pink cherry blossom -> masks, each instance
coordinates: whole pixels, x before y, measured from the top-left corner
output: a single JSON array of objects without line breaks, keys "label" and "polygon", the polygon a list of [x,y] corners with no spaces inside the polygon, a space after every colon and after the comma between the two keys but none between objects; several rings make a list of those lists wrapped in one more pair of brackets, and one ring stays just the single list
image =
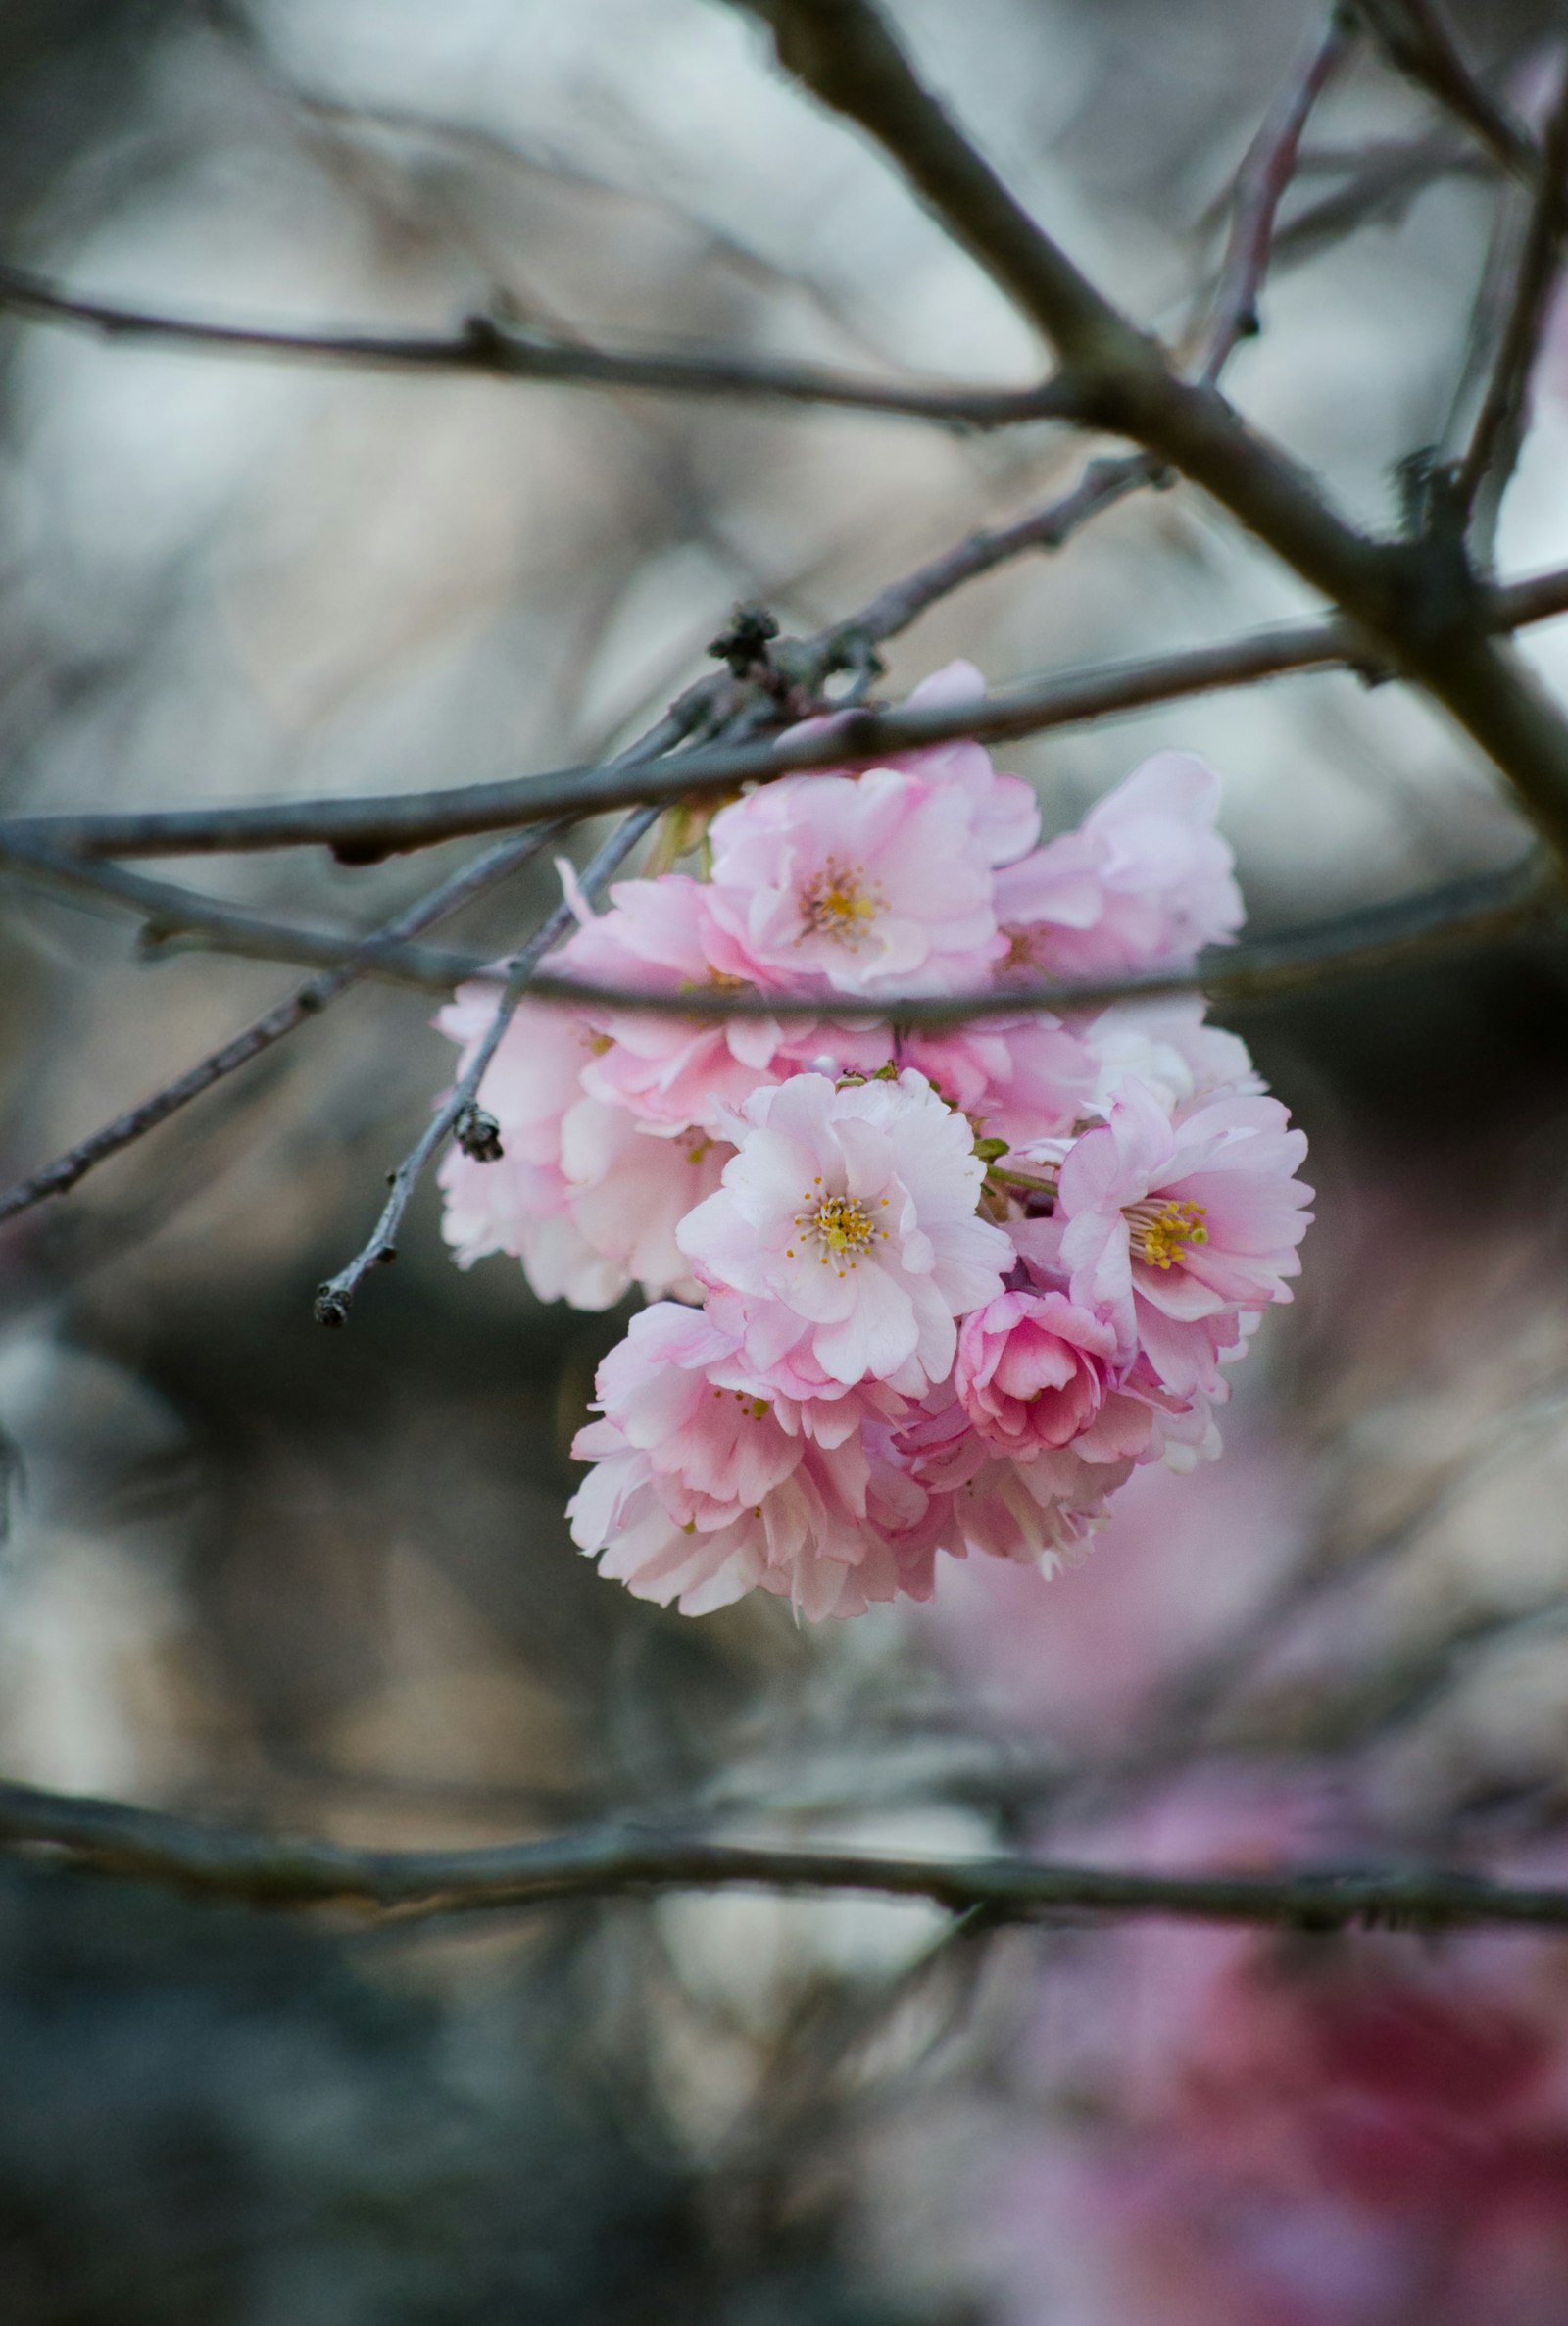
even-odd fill
[{"label": "pink cherry blossom", "polygon": [[[1033,788],[1020,778],[997,771],[986,750],[973,740],[962,739],[890,755],[886,767],[915,776],[933,788],[949,787],[960,793],[967,803],[971,826],[993,867],[1009,864],[1024,856],[1039,840],[1040,811]],[[921,681],[906,698],[905,708],[912,711],[945,709],[984,701],[987,690],[983,674],[968,661],[956,660]],[[828,732],[847,721],[854,714],[833,713],[798,723],[782,738]]]},{"label": "pink cherry blossom", "polygon": [[[1009,865],[1026,855],[1040,837],[1040,809],[1032,787],[1020,778],[996,771],[985,748],[972,740],[961,740],[896,755],[889,764],[934,786],[949,785],[960,790],[969,802],[972,825],[994,866]],[[958,659],[920,682],[907,697],[905,708],[915,711],[983,702],[987,690],[983,675],[973,664]]]},{"label": "pink cherry blossom", "polygon": [[1108,1395],[1078,1441],[1063,1447],[1036,1446],[1027,1460],[1020,1460],[1015,1448],[1003,1455],[975,1428],[952,1382],[933,1391],[890,1438],[891,1455],[932,1500],[926,1523],[942,1550],[961,1559],[971,1552],[1052,1571],[1106,1520],[1108,1497],[1125,1481],[1138,1461],[1150,1459],[1158,1448],[1150,1411],[1138,1399]]},{"label": "pink cherry blossom", "polygon": [[1186,754],[1161,753],[1144,764],[1091,811],[1077,831],[1060,836],[997,874],[996,913],[1009,945],[1005,965],[1011,973],[1087,978],[1187,964],[1206,945],[1230,941],[1245,916],[1229,847],[1212,828],[1220,795],[1218,778],[1202,761]]},{"label": "pink cherry blossom", "polygon": [[[775,1021],[738,1016],[716,1023],[632,1011],[593,1012],[594,1038],[582,1084],[589,1094],[622,1106],[642,1120],[682,1130],[715,1126],[721,1110],[738,1108],[770,1066],[783,1037]],[[627,881],[611,889],[611,911],[586,919],[551,963],[552,968],[591,984],[663,993],[731,990],[736,982],[713,967],[713,956],[724,944],[711,919],[708,889],[690,877],[671,873],[655,880]],[[810,1039],[814,1029],[796,1026],[790,1032]]]},{"label": "pink cherry blossom", "polygon": [[1219,1091],[1261,1093],[1264,1086],[1254,1070],[1245,1044],[1234,1034],[1204,1022],[1205,1003],[1200,994],[1114,1004],[1076,1029],[1093,1066],[1091,1093],[1084,1112],[1104,1114],[1121,1083],[1131,1076],[1151,1088],[1170,1112],[1198,1096]]},{"label": "pink cherry blossom", "polygon": [[[710,879],[672,872],[617,884],[600,913],[562,865],[577,927],[547,965],[585,983],[681,998],[678,1015],[602,1004],[522,1004],[477,1093],[499,1129],[500,1160],[447,1157],[445,1232],[464,1264],[494,1251],[517,1256],[538,1295],[601,1310],[637,1284],[656,1301],[601,1369],[600,1413],[576,1449],[593,1465],[571,1507],[577,1540],[634,1591],[694,1612],[761,1587],[815,1617],[930,1593],[943,1555],[1051,1567],[1103,1524],[1107,1501],[1139,1463],[1186,1467],[1216,1453],[1221,1371],[1295,1272],[1308,1192],[1292,1177],[1304,1150],[1234,1037],[1206,1024],[1199,996],[1130,1002],[1061,1019],[1036,1011],[903,1031],[865,1012],[894,993],[960,995],[1015,973],[1097,974],[1180,962],[1232,932],[1241,914],[1228,850],[1213,829],[1218,783],[1200,763],[1168,753],[1147,764],[1070,833],[1040,849],[1034,794],[970,741],[903,753],[883,767],[786,777],[721,810],[710,826]],[[494,986],[467,985],[437,1021],[468,1060],[492,1020]],[[979,673],[955,664],[910,697],[915,707],[979,701]],[[761,1018],[702,1016],[708,997],[738,988],[780,998]]]},{"label": "pink cherry blossom", "polygon": [[918,1556],[904,1561],[874,1524],[880,1510],[899,1514],[898,1485],[874,1489],[868,1460],[856,1432],[829,1449],[799,1429],[788,1431],[767,1399],[731,1386],[735,1341],[697,1311],[663,1303],[636,1316],[627,1337],[601,1365],[596,1389],[603,1418],[579,1431],[572,1452],[595,1465],[567,1508],[575,1542],[637,1595],[695,1613],[710,1611],[758,1587],[788,1597],[810,1618],[858,1613],[908,1586],[923,1597],[924,1572]]},{"label": "pink cherry blossom", "polygon": [[958,1400],[978,1435],[994,1450],[1027,1460],[1043,1448],[1062,1448],[1089,1432],[1102,1409],[1116,1341],[1115,1329],[1056,1292],[1008,1291],[966,1316],[960,1328],[954,1379]]},{"label": "pink cherry blossom", "polygon": [[896,1079],[838,1087],[823,1076],[806,1073],[752,1097],[719,1190],[686,1218],[678,1233],[679,1246],[704,1285],[742,1296],[748,1356],[763,1371],[803,1345],[827,1377],[848,1385],[874,1377],[915,1396],[952,1369],[958,1315],[993,1297],[1013,1255],[1004,1233],[975,1213],[983,1177],[967,1120],[945,1107],[923,1076],[907,1069]]},{"label": "pink cherry blossom", "polygon": [[[585,1311],[609,1308],[635,1282],[653,1294],[697,1289],[673,1238],[678,1221],[715,1187],[730,1150],[699,1129],[656,1137],[623,1107],[588,1094],[584,1077],[608,1038],[575,1010],[525,1002],[515,1015],[479,1088],[478,1102],[498,1122],[501,1160],[483,1163],[453,1148],[439,1173],[447,1200],[442,1231],[464,1265],[496,1251],[519,1258],[539,1298],[564,1298]],[[464,1045],[465,1061],[489,1024],[496,1004],[493,986],[465,986],[437,1022]]]},{"label": "pink cherry blossom", "polygon": [[711,824],[711,916],[728,941],[715,965],[725,973],[766,987],[865,994],[974,989],[1004,947],[997,932],[989,854],[973,827],[970,801],[958,785],[936,786],[885,767],[861,774],[786,777],[720,812]]},{"label": "pink cherry blossom", "polygon": [[1250,1094],[1203,1097],[1172,1118],[1148,1086],[1129,1078],[1112,1104],[1106,1123],[1085,1132],[1068,1151],[1059,1177],[1060,1256],[1074,1300],[1114,1321],[1124,1354],[1141,1346],[1163,1385],[1178,1394],[1217,1388],[1216,1361],[1239,1339],[1239,1314],[1291,1299],[1287,1279],[1300,1271],[1296,1248],[1304,1233],[1311,1191],[1293,1176],[1305,1155],[1305,1142],[1278,1101]]}]

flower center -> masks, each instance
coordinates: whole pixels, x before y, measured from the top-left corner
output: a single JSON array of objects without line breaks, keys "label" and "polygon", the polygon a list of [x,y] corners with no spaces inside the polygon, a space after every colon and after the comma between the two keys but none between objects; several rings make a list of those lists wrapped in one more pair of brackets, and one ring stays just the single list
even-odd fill
[{"label": "flower center", "polygon": [[822,935],[852,952],[857,951],[871,923],[886,910],[886,899],[879,883],[865,879],[863,867],[848,866],[829,856],[811,883],[802,890],[799,901],[804,924],[803,934]]},{"label": "flower center", "polygon": [[[887,1240],[889,1230],[876,1224],[869,1209],[858,1198],[846,1195],[817,1196],[814,1189],[806,1190],[803,1201],[809,1208],[795,1215],[794,1225],[803,1237],[816,1243],[820,1264],[828,1266],[833,1260],[846,1259],[851,1269],[857,1266],[858,1257],[870,1250],[877,1239]],[[787,1249],[786,1258],[795,1258],[794,1248]],[[884,1207],[888,1198],[879,1199]]]},{"label": "flower center", "polygon": [[1202,1246],[1208,1242],[1208,1231],[1202,1223],[1206,1216],[1206,1208],[1192,1202],[1165,1201],[1162,1205],[1150,1198],[1125,1208],[1124,1213],[1132,1234],[1135,1255],[1147,1263],[1167,1271],[1182,1256],[1188,1246]]}]

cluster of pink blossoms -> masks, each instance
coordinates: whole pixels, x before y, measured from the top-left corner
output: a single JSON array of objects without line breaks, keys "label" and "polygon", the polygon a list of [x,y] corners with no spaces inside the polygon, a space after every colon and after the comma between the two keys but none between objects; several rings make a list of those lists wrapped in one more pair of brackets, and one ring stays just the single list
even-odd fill
[{"label": "cluster of pink blossoms", "polygon": [[[816,1619],[932,1591],[937,1554],[980,1554],[1048,1567],[1103,1521],[1108,1498],[1140,1462],[1185,1464],[1215,1449],[1222,1372],[1269,1303],[1288,1299],[1310,1192],[1293,1177],[1306,1148],[1234,1036],[1205,1025],[1198,997],[1049,1015],[1026,1009],[946,1030],[895,1032],[864,1005],[1183,966],[1242,921],[1230,852],[1213,828],[1218,780],[1199,760],[1165,753],[1146,763],[1068,834],[1042,845],[1033,791],[962,741],[866,770],[787,776],[720,811],[708,831],[709,871],[620,882],[548,964],[580,983],[669,994],[743,993],[820,1005],[820,1014],[698,1019],[599,1006],[524,1003],[478,1093],[500,1129],[501,1160],[448,1157],[445,1232],[463,1263],[498,1250],[518,1257],[539,1295],[602,1310],[638,1284],[651,1302],[599,1371],[597,1411],[573,1451],[594,1465],[570,1506],[575,1540],[637,1595],[704,1613],[760,1586]],[[493,988],[466,987],[438,1021],[469,1054],[491,1021]],[[978,697],[979,673],[958,664],[910,698],[927,706]]]}]

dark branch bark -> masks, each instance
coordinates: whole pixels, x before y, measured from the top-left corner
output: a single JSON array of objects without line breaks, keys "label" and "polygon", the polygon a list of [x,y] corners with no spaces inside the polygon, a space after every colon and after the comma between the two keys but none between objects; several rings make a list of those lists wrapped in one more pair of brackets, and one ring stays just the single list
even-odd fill
[{"label": "dark branch bark", "polygon": [[[118,907],[141,921],[140,938],[150,960],[176,949],[179,939],[198,941],[202,949],[252,960],[336,971],[352,960],[372,974],[424,991],[447,990],[469,971],[468,956],[435,946],[416,946],[385,929],[361,935],[285,923],[188,888],[140,875],[105,860],[77,857],[21,834],[14,826],[0,826],[0,870],[86,908]],[[553,826],[528,851],[544,844]]]},{"label": "dark branch bark", "polygon": [[1490,534],[1522,447],[1528,423],[1530,382],[1561,272],[1565,229],[1568,225],[1568,63],[1564,64],[1558,95],[1544,142],[1542,172],[1502,322],[1494,363],[1456,481],[1456,501],[1462,516],[1473,512],[1487,538]]},{"label": "dark branch bark", "polygon": [[156,856],[320,845],[367,858],[564,815],[590,816],[636,804],[710,794],[797,769],[875,761],[878,756],[965,736],[995,742],[1299,669],[1330,667],[1357,657],[1357,648],[1343,625],[1318,622],[1275,629],[1193,652],[1071,672],[969,706],[916,711],[855,711],[828,729],[788,739],[712,746],[656,766],[591,766],[438,791],[138,814],[30,818],[0,827],[0,835],[96,855]]},{"label": "dark branch bark", "polygon": [[1472,133],[1509,173],[1528,184],[1534,181],[1540,158],[1525,126],[1474,76],[1433,0],[1353,0],[1357,10],[1396,67]]},{"label": "dark branch bark", "polygon": [[214,1900],[270,1908],[344,1907],[397,1916],[520,1907],[560,1900],[737,1887],[814,1893],[853,1891],[930,1901],[956,1913],[979,1912],[999,1922],[1054,1917],[1158,1917],[1328,1932],[1360,1926],[1421,1931],[1484,1928],[1568,1929],[1568,1888],[1502,1884],[1461,1872],[1359,1869],[1255,1874],[1154,1874],[1003,1857],[946,1860],[826,1850],[735,1845],[661,1828],[605,1825],[547,1840],[469,1850],[378,1852],[252,1833],[120,1804],[0,1784],[0,1847]]},{"label": "dark branch bark", "polygon": [[1177,377],[1160,348],[1117,311],[1019,205],[911,69],[871,0],[741,0],[772,25],[781,60],[824,101],[873,135],[916,191],[1056,348],[1083,392],[1087,417],[1153,452],[1200,484],[1363,631],[1396,671],[1419,681],[1504,773],[1552,848],[1568,859],[1568,721],[1527,665],[1484,633],[1471,575],[1462,560],[1437,556],[1431,543],[1375,541],[1345,520],[1296,461],[1251,429],[1213,388]]}]

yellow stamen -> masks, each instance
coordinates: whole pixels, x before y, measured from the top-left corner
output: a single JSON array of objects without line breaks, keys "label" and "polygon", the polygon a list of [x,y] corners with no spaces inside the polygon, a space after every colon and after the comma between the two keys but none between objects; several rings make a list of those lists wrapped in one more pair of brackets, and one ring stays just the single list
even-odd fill
[{"label": "yellow stamen", "polygon": [[1160,1205],[1149,1198],[1124,1209],[1132,1235],[1134,1256],[1166,1272],[1191,1246],[1202,1246],[1208,1242],[1208,1231],[1202,1223],[1206,1216],[1206,1208],[1195,1203],[1170,1200]]},{"label": "yellow stamen", "polygon": [[862,867],[846,866],[831,856],[823,864],[814,880],[800,892],[799,903],[804,924],[803,934],[821,934],[852,952],[857,951],[870,924],[886,910],[886,899],[879,883],[866,881]]},{"label": "yellow stamen", "polygon": [[828,1255],[851,1256],[851,1264],[855,1265],[855,1257],[869,1250],[878,1233],[867,1211],[858,1199],[847,1195],[823,1197],[814,1212],[796,1214],[795,1226],[820,1246],[821,1264],[827,1264]]}]

